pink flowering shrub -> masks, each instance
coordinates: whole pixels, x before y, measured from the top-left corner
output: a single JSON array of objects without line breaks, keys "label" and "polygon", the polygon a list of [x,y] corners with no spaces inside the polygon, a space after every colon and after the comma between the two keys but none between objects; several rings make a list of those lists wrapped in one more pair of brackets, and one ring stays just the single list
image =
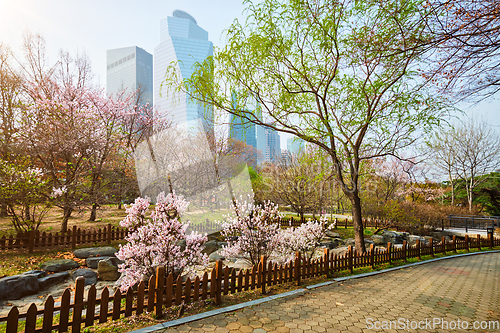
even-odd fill
[{"label": "pink flowering shrub", "polygon": [[149,218],[146,216],[149,210],[150,198],[137,198],[134,204],[127,208],[127,217],[120,222],[121,226],[130,228],[130,232],[126,239],[128,243],[120,248],[116,256],[126,263],[119,265],[119,271],[124,274],[119,288],[124,291],[142,281],[148,280],[154,273],[157,266],[165,266],[167,275],[174,272],[175,277],[197,265],[206,265],[208,261],[208,255],[202,253],[207,237],[194,232],[186,236],[186,230],[190,224],[182,223],[179,219],[181,214],[186,210],[188,203],[182,196],[178,196],[174,193],[166,195],[162,192],[157,196],[156,205]]},{"label": "pink flowering shrub", "polygon": [[273,258],[281,262],[287,262],[294,259],[297,251],[304,255],[306,259],[312,259],[313,256],[321,241],[325,236],[326,231],[334,227],[334,223],[329,226],[326,216],[322,216],[319,221],[314,221],[310,220],[298,227],[292,227],[282,230],[277,237],[275,250],[273,254]]},{"label": "pink flowering shrub", "polygon": [[221,255],[228,257],[243,257],[248,259],[254,264],[258,263],[262,255],[270,256],[276,245],[277,236],[280,232],[280,226],[279,221],[280,217],[278,206],[268,201],[261,205],[255,205],[251,203],[241,202],[236,201],[236,206],[237,216],[229,218],[229,221],[222,223],[222,229],[221,233],[226,239],[227,245],[222,248]]}]

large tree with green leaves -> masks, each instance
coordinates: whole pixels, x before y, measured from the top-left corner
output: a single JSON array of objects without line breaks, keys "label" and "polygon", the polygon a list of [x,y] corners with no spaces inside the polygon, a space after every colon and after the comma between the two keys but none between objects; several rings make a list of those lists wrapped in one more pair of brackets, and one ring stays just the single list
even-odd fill
[{"label": "large tree with green leaves", "polygon": [[[422,84],[416,70],[421,52],[419,47],[426,38],[422,18],[424,1],[416,0],[358,1],[303,0],[265,0],[257,4],[246,0],[248,18],[244,23],[235,21],[227,31],[227,42],[225,48],[214,51],[214,56],[199,65],[191,77],[182,79],[175,63],[170,67],[165,86],[173,94],[172,86],[185,91],[196,101],[242,117],[248,121],[294,135],[324,150],[330,156],[336,181],[352,204],[357,251],[365,251],[359,185],[359,170],[364,161],[382,156],[393,155],[413,144],[417,137],[427,133],[443,116],[443,103],[431,97]],[[252,112],[245,106],[255,98],[261,106],[263,118]]]}]

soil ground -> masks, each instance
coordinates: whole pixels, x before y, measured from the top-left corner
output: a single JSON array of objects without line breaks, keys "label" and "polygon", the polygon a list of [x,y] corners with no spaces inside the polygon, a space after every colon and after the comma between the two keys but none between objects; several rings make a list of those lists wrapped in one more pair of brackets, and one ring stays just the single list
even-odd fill
[{"label": "soil ground", "polygon": [[[116,205],[102,205],[98,211],[96,221],[88,221],[90,214],[90,208],[79,211],[75,211],[69,219],[68,224],[68,229],[71,229],[75,225],[78,227],[83,229],[98,228],[104,227],[110,223],[114,226],[118,226],[120,221],[124,219],[126,215],[124,206],[122,209],[118,209]],[[63,210],[57,207],[52,207],[44,217],[39,227],[38,231],[57,232],[61,230],[61,226],[63,214]],[[0,218],[0,237],[5,235],[7,236],[15,234],[16,232],[9,217]]]}]

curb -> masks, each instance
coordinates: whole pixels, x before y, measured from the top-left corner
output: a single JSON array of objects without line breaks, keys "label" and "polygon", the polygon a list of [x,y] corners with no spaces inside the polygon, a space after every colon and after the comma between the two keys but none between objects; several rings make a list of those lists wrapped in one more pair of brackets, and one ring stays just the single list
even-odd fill
[{"label": "curb", "polygon": [[162,323],[137,330],[131,331],[131,333],[148,333],[167,328],[184,324],[220,314],[235,311],[244,308],[267,302],[273,300],[291,296],[303,294],[309,290],[331,285],[336,283],[348,280],[368,277],[394,271],[406,268],[444,260],[470,256],[491,253],[500,253],[500,250],[491,250],[471,253],[459,254],[446,257],[431,259],[423,261],[377,271],[353,275],[340,278],[336,278],[331,281],[321,283],[294,290],[284,293],[270,296],[251,301],[213,310],[190,316]]}]

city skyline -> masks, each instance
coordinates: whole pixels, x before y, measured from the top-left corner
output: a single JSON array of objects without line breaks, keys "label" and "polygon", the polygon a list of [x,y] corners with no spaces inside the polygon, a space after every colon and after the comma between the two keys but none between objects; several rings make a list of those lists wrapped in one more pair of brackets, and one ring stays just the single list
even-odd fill
[{"label": "city skyline", "polygon": [[130,46],[116,49],[107,50],[107,67],[106,88],[107,94],[117,94],[124,90],[128,93],[133,93],[139,89],[139,103],[144,104],[148,103],[153,104],[153,55],[137,46]]},{"label": "city skyline", "polygon": [[213,127],[213,112],[211,108],[206,109],[189,100],[184,92],[173,93],[161,88],[165,78],[165,74],[171,64],[175,63],[178,70],[183,79],[188,78],[192,75],[195,62],[202,62],[213,54],[213,44],[208,38],[208,32],[197,24],[196,20],[187,11],[175,10],[172,14],[161,19],[160,28],[160,42],[154,49],[153,63],[154,97],[153,101],[155,107],[162,116],[166,116],[175,125],[192,124],[187,127],[193,127],[200,120],[206,131]]},{"label": "city skyline", "polygon": [[[198,24],[208,31],[209,38],[216,48],[225,46],[223,30],[228,28],[235,19],[244,20],[244,4],[233,0],[217,0],[209,3],[199,0],[186,0],[181,3],[175,2],[144,1],[140,5],[132,1],[111,0],[104,2],[91,1],[82,3],[53,0],[39,2],[32,0],[20,0],[14,1],[0,0],[0,42],[7,44],[17,54],[21,56],[23,33],[29,31],[43,35],[47,41],[47,52],[51,61],[57,58],[61,49],[73,52],[85,52],[92,63],[96,83],[104,87],[106,83],[106,50],[132,45],[136,45],[151,53],[159,42],[160,19],[178,9],[188,12],[197,20]],[[477,104],[464,104],[458,105],[465,113],[455,113],[456,117],[463,120],[470,116],[487,121],[489,124],[498,128],[500,124],[499,102],[492,98]],[[281,133],[281,149],[286,148],[286,140],[292,136]],[[92,17],[92,23],[86,21],[88,17]],[[80,20],[87,24],[79,24]],[[129,24],[133,19],[134,25]]]}]

